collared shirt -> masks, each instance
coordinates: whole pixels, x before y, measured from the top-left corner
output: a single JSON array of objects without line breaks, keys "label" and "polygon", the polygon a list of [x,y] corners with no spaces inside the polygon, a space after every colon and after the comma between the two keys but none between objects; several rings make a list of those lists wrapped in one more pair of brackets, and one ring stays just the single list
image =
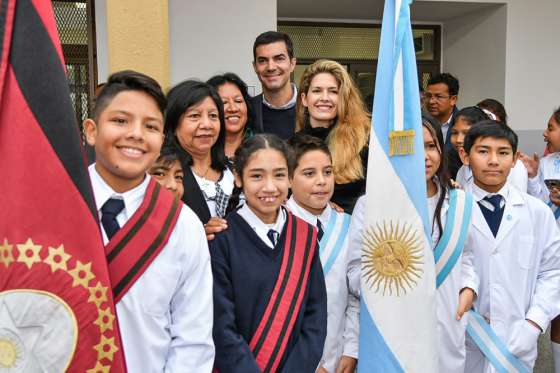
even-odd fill
[{"label": "collared shirt", "polygon": [[452,120],[453,116],[453,111],[452,113],[449,117],[446,122],[441,125],[441,128],[443,136],[444,142],[445,142],[447,138],[447,134],[449,130],[450,124]]},{"label": "collared shirt", "polygon": [[325,208],[320,215],[315,215],[299,205],[295,200],[292,195],[289,199],[286,205],[293,213],[315,227],[317,227],[317,221],[318,219],[321,223],[323,231],[327,227],[330,217],[332,209],[328,203]]},{"label": "collared shirt", "polygon": [[474,199],[478,203],[480,203],[490,210],[494,211],[493,210],[494,208],[490,202],[484,200],[484,198],[498,194],[502,196],[502,199],[500,203],[500,208],[504,207],[509,197],[509,185],[508,181],[497,193],[491,193],[484,190],[479,187],[473,182],[472,187],[472,192]]},{"label": "collared shirt", "polygon": [[[223,171],[219,180],[215,182],[204,178],[199,176],[193,171],[193,174],[202,192],[206,202],[212,218],[218,216],[217,204],[216,200],[217,190],[218,183],[223,191],[227,196],[229,202],[229,198],[232,194],[234,187],[234,182],[235,178],[232,172],[228,167]],[[225,205],[227,208],[227,203]]]},{"label": "collared shirt", "polygon": [[240,216],[244,218],[249,225],[255,232],[260,239],[272,249],[274,249],[274,246],[268,237],[268,231],[271,229],[275,230],[278,234],[277,239],[281,233],[283,228],[286,221],[286,212],[281,207],[280,209],[275,223],[271,224],[266,224],[253,212],[246,202],[237,212]]},{"label": "collared shirt", "polygon": [[270,108],[280,110],[284,110],[289,109],[295,106],[296,105],[297,97],[297,88],[295,84],[291,83],[293,95],[291,99],[285,104],[281,106],[275,106],[268,102],[263,92],[262,98],[263,96],[263,104],[264,104]]},{"label": "collared shirt", "polygon": [[[128,372],[212,372],[214,356],[214,347],[212,337],[213,314],[212,291],[212,278],[207,241],[202,224],[194,213],[187,206],[183,206],[177,222],[165,247],[117,304],[116,309],[126,363]],[[150,178],[147,174],[140,185],[124,193],[116,193],[96,171],[94,163],[89,168],[97,210],[101,217],[101,207],[110,198],[121,198],[126,207],[115,217],[122,227],[130,219],[142,203]],[[101,227],[104,243],[109,242],[102,226]]]}]

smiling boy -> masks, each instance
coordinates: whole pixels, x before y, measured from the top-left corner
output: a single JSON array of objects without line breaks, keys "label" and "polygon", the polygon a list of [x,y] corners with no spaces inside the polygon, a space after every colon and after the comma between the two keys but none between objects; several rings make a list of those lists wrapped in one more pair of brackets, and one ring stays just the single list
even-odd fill
[{"label": "smiling boy", "polygon": [[95,148],[96,161],[89,169],[106,252],[127,369],[130,372],[211,372],[215,351],[212,340],[212,280],[207,243],[202,225],[194,213],[146,173],[158,156],[163,142],[163,113],[165,98],[158,83],[150,77],[130,70],[112,74],[97,97],[93,118],[84,121],[84,130],[88,144]]}]

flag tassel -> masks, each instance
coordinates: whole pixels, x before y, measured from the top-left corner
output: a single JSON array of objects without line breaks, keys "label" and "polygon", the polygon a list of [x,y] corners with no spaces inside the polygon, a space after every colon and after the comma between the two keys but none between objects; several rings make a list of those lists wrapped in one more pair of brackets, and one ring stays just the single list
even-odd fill
[{"label": "flag tassel", "polygon": [[389,134],[389,141],[390,145],[389,154],[390,156],[409,155],[414,153],[414,146],[415,130],[403,130],[401,131],[391,131]]}]

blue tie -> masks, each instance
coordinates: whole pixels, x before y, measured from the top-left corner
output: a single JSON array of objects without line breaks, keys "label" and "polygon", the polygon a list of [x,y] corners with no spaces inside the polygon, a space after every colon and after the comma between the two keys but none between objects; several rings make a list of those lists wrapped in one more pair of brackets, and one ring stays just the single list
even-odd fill
[{"label": "blue tie", "polygon": [[490,229],[495,237],[496,237],[501,221],[503,215],[504,209],[501,205],[502,200],[502,196],[498,194],[494,195],[485,197],[483,200],[491,204],[492,209],[486,206],[480,200],[478,203],[485,218]]},{"label": "blue tie", "polygon": [[101,221],[106,234],[109,240],[116,234],[120,227],[115,217],[123,210],[124,206],[124,201],[121,199],[110,198],[102,207],[101,210],[102,214]]},{"label": "blue tie", "polygon": [[319,219],[317,219],[317,228],[318,230],[317,241],[320,242],[324,234],[324,232],[322,226],[322,225]]},{"label": "blue tie", "polygon": [[267,232],[267,235],[273,246],[276,246],[277,236],[277,232],[275,230],[271,229]]}]

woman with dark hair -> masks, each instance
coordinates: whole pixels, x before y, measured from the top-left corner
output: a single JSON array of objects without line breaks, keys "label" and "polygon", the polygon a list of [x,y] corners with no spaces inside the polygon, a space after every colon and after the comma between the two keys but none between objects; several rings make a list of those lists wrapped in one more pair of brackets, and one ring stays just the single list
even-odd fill
[{"label": "woman with dark hair", "polygon": [[205,225],[213,217],[218,219],[225,217],[225,212],[234,184],[234,176],[227,166],[227,160],[224,153],[225,135],[225,124],[223,106],[222,102],[214,87],[206,83],[194,80],[187,80],[175,86],[169,91],[165,122],[165,132],[167,136],[174,138],[179,146],[179,156],[184,174],[183,184],[184,188],[183,202],[191,208]]},{"label": "woman with dark hair", "polygon": [[[486,109],[475,106],[470,107],[465,107],[456,114],[455,124],[451,131],[450,140],[453,146],[453,150],[461,154],[465,136],[471,127],[482,121],[490,119],[495,120],[496,114]],[[465,191],[471,191],[473,182],[473,175],[469,166],[463,164],[462,156],[459,157],[460,162],[456,165],[454,163],[448,167],[453,168],[455,175],[454,179]],[[522,162],[518,159],[508,176],[508,181],[518,189],[523,192],[527,192],[528,179],[527,170]],[[508,125],[503,121],[497,121],[506,126]],[[453,158],[449,156],[448,160],[453,163]],[[455,166],[459,168],[455,170]]]},{"label": "woman with dark hair", "polygon": [[235,73],[226,73],[221,75],[217,75],[209,79],[207,83],[214,87],[217,91],[223,103],[225,119],[225,155],[231,163],[236,150],[239,146],[244,138],[251,135],[253,124],[253,118],[252,107],[248,103],[250,99],[246,85]]},{"label": "woman with dark hair", "polygon": [[495,118],[490,118],[507,125],[507,114],[505,108],[502,103],[497,100],[491,98],[487,98],[478,103],[476,106],[493,114]]},{"label": "woman with dark hair", "polygon": [[454,124],[450,131],[449,140],[452,146],[446,149],[446,153],[447,167],[450,177],[455,180],[459,177],[458,174],[459,169],[464,165],[460,156],[460,149],[463,145],[463,140],[469,128],[474,124],[480,121],[489,119],[488,118],[487,114],[481,109],[475,106],[466,107],[459,111],[455,115]]},{"label": "woman with dark hair", "polygon": [[[466,355],[465,344],[466,318],[465,313],[472,307],[478,282],[478,278],[474,270],[472,248],[467,245],[460,246],[460,242],[467,242],[468,228],[470,224],[470,211],[474,203],[470,196],[461,190],[454,189],[450,182],[446,168],[446,160],[443,154],[443,136],[440,125],[430,114],[423,114],[422,119],[425,155],[425,171],[428,201],[429,218],[431,223],[432,241],[436,263],[450,269],[445,277],[445,270],[438,273],[436,284],[437,288],[436,305],[438,328],[438,342],[439,372],[464,372]],[[446,239],[451,236],[458,237],[457,241]],[[455,262],[451,259],[444,263],[445,258],[453,258]]]}]

